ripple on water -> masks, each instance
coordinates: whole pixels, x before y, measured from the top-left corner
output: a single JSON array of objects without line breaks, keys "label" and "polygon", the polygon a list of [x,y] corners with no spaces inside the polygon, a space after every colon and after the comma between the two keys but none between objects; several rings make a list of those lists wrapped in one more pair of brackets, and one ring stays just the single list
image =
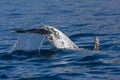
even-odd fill
[{"label": "ripple on water", "polygon": [[[119,0],[91,0],[93,1],[87,0],[62,0],[64,1],[58,0],[18,0],[13,0],[15,1],[9,0],[1,0],[0,3],[1,8],[0,11],[0,80],[89,80],[87,79],[94,80],[119,80],[120,76],[120,41],[120,36],[119,38],[120,32],[120,17]],[[80,47],[84,48],[85,49],[79,51],[61,50],[46,49],[49,43],[45,42],[44,47],[39,51],[41,52],[35,51],[19,51],[11,53],[12,54],[8,53],[15,40],[18,39],[19,35],[17,34],[9,33],[12,31],[10,30],[23,29],[33,28],[40,25],[43,24],[54,26],[62,31],[66,34]],[[93,50],[94,42],[94,36],[98,36],[100,40],[100,46],[101,46],[100,50]]]}]

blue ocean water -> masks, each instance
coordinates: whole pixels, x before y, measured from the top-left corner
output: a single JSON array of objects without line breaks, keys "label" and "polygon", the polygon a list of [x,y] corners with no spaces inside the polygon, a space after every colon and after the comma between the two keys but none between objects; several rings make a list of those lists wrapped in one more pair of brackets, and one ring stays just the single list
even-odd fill
[{"label": "blue ocean water", "polygon": [[[119,80],[120,78],[120,0],[0,0],[0,80]],[[17,29],[28,29],[40,26],[41,25],[49,25],[54,26],[59,29],[67,35],[80,47],[84,48],[85,49],[80,51],[58,50],[46,49],[48,45],[47,41],[44,44],[44,48],[41,49],[39,54],[36,52],[17,52],[10,54],[9,53],[19,36],[19,34],[11,33],[12,30]],[[94,42],[94,36],[96,35],[99,37],[101,46],[100,50],[97,51],[93,50]]]}]

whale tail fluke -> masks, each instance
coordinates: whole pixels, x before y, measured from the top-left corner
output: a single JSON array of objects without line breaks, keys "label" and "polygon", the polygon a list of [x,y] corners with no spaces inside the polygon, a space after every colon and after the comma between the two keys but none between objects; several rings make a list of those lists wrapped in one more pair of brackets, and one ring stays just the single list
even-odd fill
[{"label": "whale tail fluke", "polygon": [[94,42],[94,50],[99,50],[100,49],[100,45],[99,38],[96,36],[95,35]]}]

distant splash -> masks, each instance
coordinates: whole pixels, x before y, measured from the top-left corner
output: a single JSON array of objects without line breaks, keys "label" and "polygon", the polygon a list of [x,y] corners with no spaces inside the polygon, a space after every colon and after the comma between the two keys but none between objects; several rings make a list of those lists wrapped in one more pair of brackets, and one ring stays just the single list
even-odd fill
[{"label": "distant splash", "polygon": [[41,48],[44,41],[45,41],[45,37],[41,36],[43,35],[33,34],[29,34],[25,33],[27,34],[21,34],[20,36],[14,45],[11,51],[10,52],[10,53],[16,51],[32,51],[39,50],[39,52]]}]

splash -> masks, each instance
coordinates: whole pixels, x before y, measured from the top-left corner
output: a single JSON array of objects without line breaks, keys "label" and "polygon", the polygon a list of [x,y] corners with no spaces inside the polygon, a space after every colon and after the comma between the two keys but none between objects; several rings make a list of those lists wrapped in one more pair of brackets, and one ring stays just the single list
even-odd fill
[{"label": "splash", "polygon": [[43,44],[45,40],[46,35],[45,37],[44,35],[43,39],[42,39],[38,49],[38,53],[39,53]]},{"label": "splash", "polygon": [[15,43],[11,51],[10,52],[10,53],[16,51],[32,51],[39,50],[39,52],[41,48],[44,41],[45,41],[45,37],[41,36],[43,35],[35,34],[31,34],[28,33],[24,34],[20,34],[20,36],[16,42]]}]

